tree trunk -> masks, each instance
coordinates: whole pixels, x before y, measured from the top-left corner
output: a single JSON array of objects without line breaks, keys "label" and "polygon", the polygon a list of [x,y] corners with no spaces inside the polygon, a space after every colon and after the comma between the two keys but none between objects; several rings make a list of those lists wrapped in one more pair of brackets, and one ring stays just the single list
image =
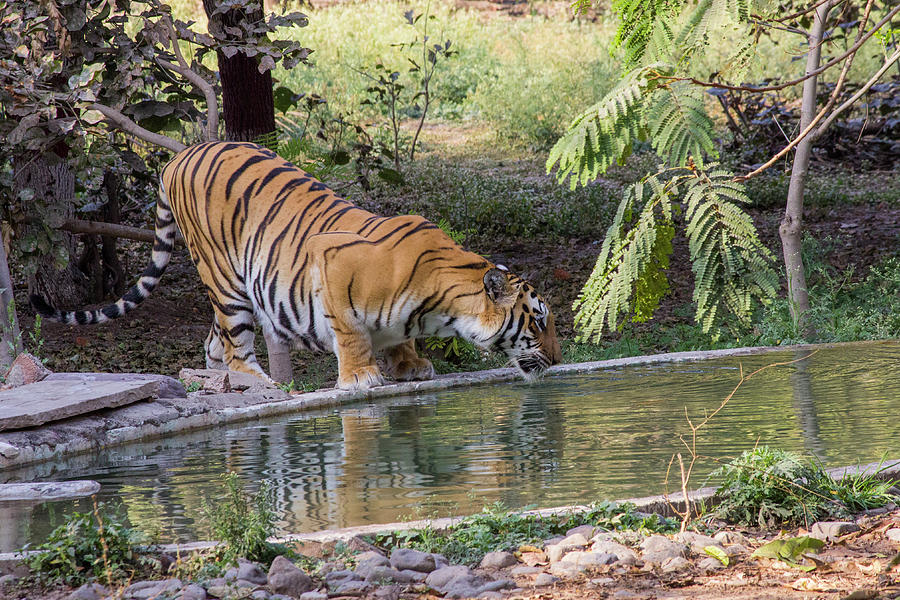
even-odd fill
[{"label": "tree trunk", "polygon": [[6,249],[0,231],[0,308],[2,312],[0,316],[0,373],[5,372],[18,354],[22,351],[21,337],[15,307],[13,303],[13,288],[8,265]]},{"label": "tree trunk", "polygon": [[[52,305],[62,307],[79,307],[89,301],[89,281],[77,267],[75,236],[59,231],[58,235],[62,236],[62,243],[68,254],[69,259],[67,265],[61,269],[57,267],[52,253],[42,259],[37,271],[28,281],[29,292],[40,295]],[[65,217],[72,217],[72,206],[69,200],[74,197],[75,178],[65,159],[51,159],[47,156],[37,156],[32,158],[28,158],[15,165],[15,178],[16,190],[27,188],[33,189],[36,197],[62,199],[47,203],[65,207],[69,214]]]},{"label": "tree trunk", "polygon": [[[256,57],[249,57],[240,51],[227,58],[222,51],[218,49],[217,54],[222,91],[223,109],[227,140],[242,141],[261,141],[275,131],[273,88],[271,72],[260,73],[258,69],[258,61]],[[209,26],[210,32],[224,32],[224,27],[239,27],[243,20],[256,21],[264,18],[262,12],[245,13],[239,10],[232,10],[225,14],[213,14],[218,0],[203,0],[204,9],[210,21]],[[221,33],[216,38],[229,37],[227,34]]]},{"label": "tree trunk", "polygon": [[[798,142],[793,163],[785,212],[779,228],[783,251],[788,288],[789,308],[795,326],[807,340],[814,338],[816,333],[808,318],[810,303],[801,251],[803,200],[813,141],[811,135]],[[806,67],[806,74],[819,68],[824,28],[832,2],[824,2],[816,11],[813,26],[808,36],[809,48]],[[800,130],[804,130],[814,118],[816,110],[816,98],[817,76],[805,80],[803,85]]]}]

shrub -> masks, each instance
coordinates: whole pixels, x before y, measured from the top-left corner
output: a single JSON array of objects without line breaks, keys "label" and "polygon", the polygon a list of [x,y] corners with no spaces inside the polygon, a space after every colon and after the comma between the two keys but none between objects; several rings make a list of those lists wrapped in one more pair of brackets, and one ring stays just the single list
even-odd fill
[{"label": "shrub", "polygon": [[[128,527],[116,511],[101,503],[95,506],[93,512],[73,513],[67,516],[64,523],[52,531],[45,542],[33,548],[38,553],[27,555],[23,560],[30,570],[43,580],[51,582],[62,582],[72,586],[77,586],[94,579],[101,579],[106,582],[128,578],[139,566],[153,563],[143,554],[150,549],[142,545],[147,543],[146,536],[138,530]],[[23,550],[33,549],[26,546]]]}]

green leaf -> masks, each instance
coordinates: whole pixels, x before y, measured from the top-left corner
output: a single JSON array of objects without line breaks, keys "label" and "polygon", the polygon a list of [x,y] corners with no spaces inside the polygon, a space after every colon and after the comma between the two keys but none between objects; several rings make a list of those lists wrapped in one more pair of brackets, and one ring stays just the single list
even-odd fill
[{"label": "green leaf", "polygon": [[394,169],[388,168],[382,168],[377,173],[378,177],[385,181],[389,183],[395,184],[399,184],[403,182],[403,178],[401,173]]},{"label": "green leaf", "polygon": [[704,548],[704,552],[710,556],[720,561],[724,566],[728,566],[730,561],[728,556],[723,549],[717,546],[710,545],[705,547]]},{"label": "green leaf", "polygon": [[815,565],[803,565],[799,561],[805,553],[815,553],[825,545],[824,541],[807,536],[801,536],[792,538],[777,539],[762,546],[752,553],[752,557],[768,558],[780,561],[805,571],[815,570]]}]

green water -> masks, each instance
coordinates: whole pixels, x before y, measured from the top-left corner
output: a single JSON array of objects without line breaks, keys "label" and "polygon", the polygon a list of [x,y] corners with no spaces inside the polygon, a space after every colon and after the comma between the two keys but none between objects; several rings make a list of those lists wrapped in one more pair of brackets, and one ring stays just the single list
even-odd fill
[{"label": "green water", "polygon": [[[546,378],[537,384],[509,383],[444,391],[223,428],[122,447],[0,475],[0,482],[94,478],[102,484],[101,500],[120,500],[130,521],[164,541],[206,539],[209,535],[200,517],[203,498],[216,492],[222,474],[233,470],[250,488],[267,479],[275,489],[280,534],[471,512],[499,499],[509,507],[547,507],[662,493],[672,453],[685,451],[678,436],[689,433],[685,411],[695,423],[719,406],[744,374],[774,362],[800,361],[767,369],[744,383],[698,437],[698,453],[713,458],[730,458],[759,443],[813,455],[831,466],[871,462],[900,453],[900,341],[823,348],[810,357],[808,352],[779,352],[735,358],[606,369],[592,373]],[[0,550],[8,550],[30,540],[40,540],[68,509],[88,507],[84,501],[31,507],[0,507]],[[698,488],[715,463],[705,459],[691,483]]]}]

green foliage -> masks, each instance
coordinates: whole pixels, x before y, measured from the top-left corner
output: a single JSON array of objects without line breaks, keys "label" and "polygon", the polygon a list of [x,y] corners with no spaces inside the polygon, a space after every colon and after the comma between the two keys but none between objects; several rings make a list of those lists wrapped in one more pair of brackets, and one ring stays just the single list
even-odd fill
[{"label": "green foliage", "polygon": [[658,155],[665,158],[668,164],[676,166],[686,166],[692,158],[699,167],[703,166],[704,155],[716,158],[717,154],[713,141],[715,135],[714,124],[704,107],[702,92],[684,82],[676,82],[663,86],[651,96],[645,115],[651,144]]},{"label": "green foliage", "polygon": [[621,163],[630,155],[635,142],[646,139],[647,132],[643,117],[644,105],[648,96],[660,83],[660,76],[667,74],[669,70],[661,63],[635,69],[626,74],[621,82],[606,95],[602,100],[585,111],[574,120],[566,132],[552,148],[546,162],[548,172],[558,165],[556,176],[561,183],[570,177],[570,185],[573,189],[579,183],[584,186],[616,162]]},{"label": "green foliage", "polygon": [[245,558],[252,561],[268,563],[276,556],[285,553],[285,549],[266,541],[274,533],[276,516],[273,507],[273,498],[271,489],[267,482],[262,483],[256,493],[250,496],[242,488],[236,473],[230,472],[223,476],[224,494],[213,500],[205,497],[203,505],[203,512],[210,525],[212,536],[226,545],[220,557],[225,562],[236,562],[237,558]]},{"label": "green foliage", "polygon": [[756,549],[751,556],[767,558],[784,562],[803,571],[810,571],[815,569],[815,565],[809,565],[801,563],[803,555],[809,553],[814,553],[824,547],[824,541],[806,536],[776,539]]},{"label": "green foliage", "polygon": [[452,526],[445,532],[438,532],[430,527],[376,536],[375,543],[383,547],[410,547],[424,551],[442,553],[452,563],[476,565],[487,552],[518,549],[522,545],[533,544],[581,525],[590,525],[610,530],[622,530],[629,529],[647,532],[670,532],[676,529],[675,521],[655,515],[636,514],[633,505],[604,502],[594,505],[586,512],[563,515],[544,516],[509,511],[501,502],[484,507],[481,513],[467,517]]},{"label": "green foliage", "polygon": [[716,493],[723,499],[714,514],[732,523],[770,527],[783,524],[809,523],[828,516],[845,518],[856,511],[882,506],[898,498],[889,491],[893,483],[877,479],[878,472],[843,476],[837,480],[831,478],[819,462],[805,461],[796,454],[762,446],[746,452],[711,475],[724,478]]},{"label": "green foliage", "polygon": [[37,553],[26,555],[23,561],[34,574],[48,582],[61,582],[74,587],[95,579],[100,579],[105,583],[129,578],[140,565],[149,563],[142,555],[146,538],[143,534],[127,526],[117,512],[105,504],[96,505],[93,512],[67,514],[65,522],[50,533],[46,541],[32,548],[26,547],[22,550],[32,550]]},{"label": "green foliage", "polygon": [[[737,204],[749,202],[742,184],[733,181],[729,172],[711,165],[712,170],[690,180],[684,197],[686,228],[695,282],[693,299],[696,305],[695,320],[700,323],[704,332],[709,332],[717,322],[725,321],[734,332],[749,328],[754,299],[764,304],[774,298],[778,289],[778,279],[770,264],[773,257],[760,241],[751,219]],[[731,318],[738,319],[734,325]]]},{"label": "green foliage", "polygon": [[695,320],[707,334],[723,323],[736,332],[749,327],[755,300],[765,303],[776,295],[777,278],[769,263],[771,255],[759,240],[750,218],[737,204],[748,201],[742,185],[731,180],[729,173],[711,163],[709,172],[697,170],[674,170],[674,176],[664,171],[648,176],[626,189],[613,222],[607,231],[595,268],[573,306],[576,327],[581,331],[580,339],[599,339],[605,329],[616,330],[621,327],[620,315],[632,312],[632,320],[638,322],[650,319],[669,286],[665,274],[672,248],[671,242],[674,236],[672,199],[684,188],[682,203],[695,279],[694,300],[696,307]]}]

